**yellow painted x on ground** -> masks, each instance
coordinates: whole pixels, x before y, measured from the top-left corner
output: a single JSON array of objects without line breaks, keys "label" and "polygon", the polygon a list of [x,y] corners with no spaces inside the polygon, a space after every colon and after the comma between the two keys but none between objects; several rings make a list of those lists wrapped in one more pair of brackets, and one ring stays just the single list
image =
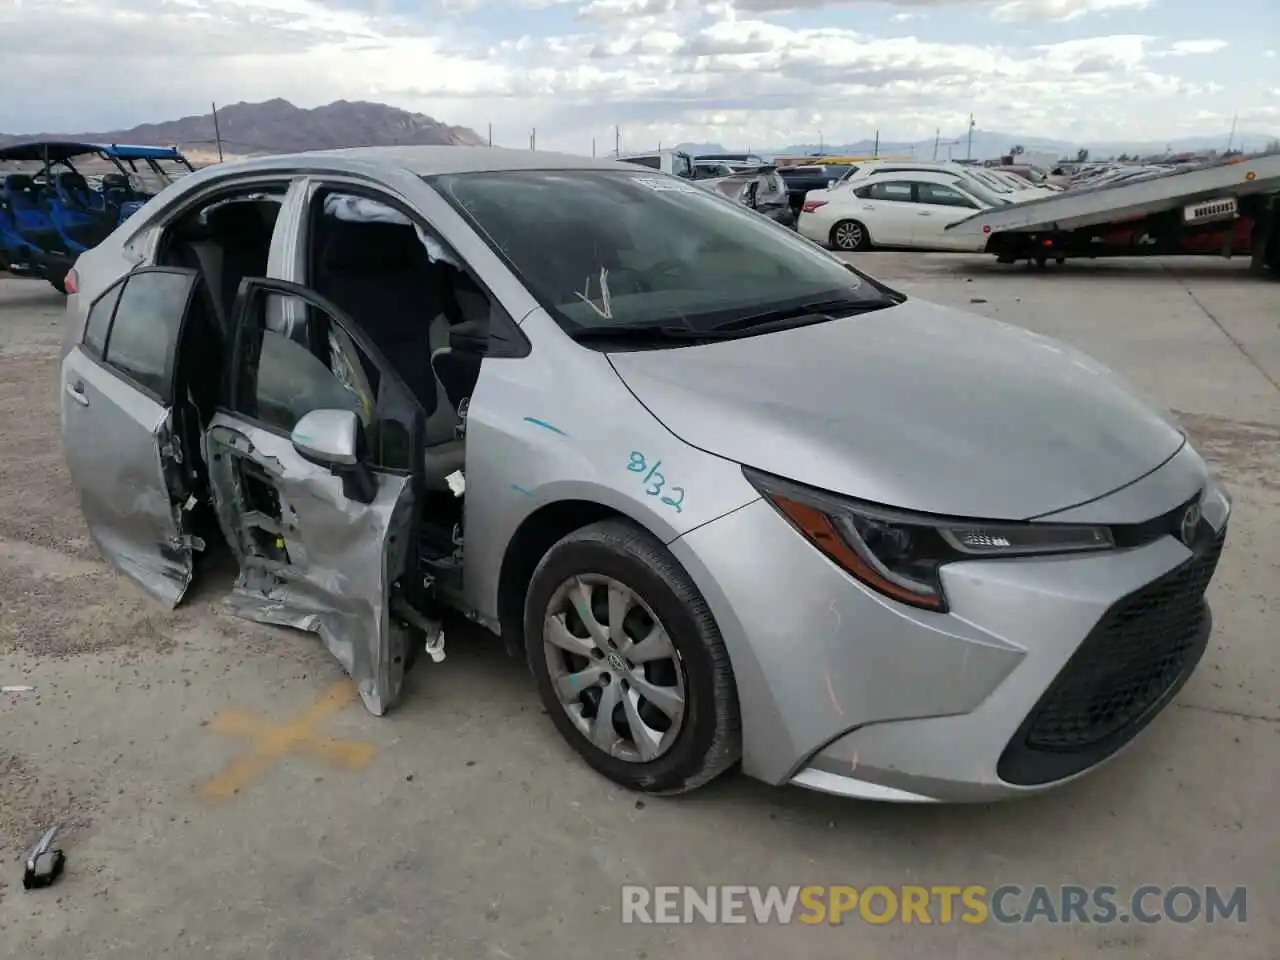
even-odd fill
[{"label": "yellow painted x on ground", "polygon": [[200,796],[210,798],[225,798],[237,793],[286,755],[303,755],[349,771],[357,771],[367,766],[376,756],[377,748],[371,743],[320,736],[316,730],[322,722],[354,701],[359,694],[355,684],[348,680],[334,685],[327,690],[309,707],[284,724],[277,724],[257,716],[239,711],[219,712],[209,724],[216,731],[246,737],[252,746],[199,789]]}]

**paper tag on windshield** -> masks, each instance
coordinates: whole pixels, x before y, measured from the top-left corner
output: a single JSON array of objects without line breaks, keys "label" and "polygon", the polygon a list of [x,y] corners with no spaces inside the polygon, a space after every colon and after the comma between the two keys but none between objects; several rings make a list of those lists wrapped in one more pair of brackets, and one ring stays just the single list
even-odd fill
[{"label": "paper tag on windshield", "polygon": [[655,178],[651,177],[634,177],[634,182],[657,192],[697,193],[698,189],[678,179]]}]

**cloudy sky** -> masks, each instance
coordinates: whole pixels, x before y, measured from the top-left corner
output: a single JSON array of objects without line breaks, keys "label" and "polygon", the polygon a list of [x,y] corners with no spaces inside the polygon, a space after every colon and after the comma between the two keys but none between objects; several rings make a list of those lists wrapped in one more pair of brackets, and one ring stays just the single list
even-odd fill
[{"label": "cloudy sky", "polygon": [[596,137],[602,151],[612,149],[615,123],[623,128],[623,149],[646,149],[663,142],[712,140],[740,146],[861,139],[880,129],[883,139],[920,139],[963,132],[971,111],[980,129],[1081,140],[1153,138],[1226,131],[1237,112],[1241,130],[1280,134],[1280,0],[892,0],[118,0],[0,0],[0,131],[107,130],[208,111],[209,105],[283,97],[305,107],[341,98],[380,100],[485,132],[491,122],[496,143],[525,146],[536,125],[538,146],[586,152]]}]

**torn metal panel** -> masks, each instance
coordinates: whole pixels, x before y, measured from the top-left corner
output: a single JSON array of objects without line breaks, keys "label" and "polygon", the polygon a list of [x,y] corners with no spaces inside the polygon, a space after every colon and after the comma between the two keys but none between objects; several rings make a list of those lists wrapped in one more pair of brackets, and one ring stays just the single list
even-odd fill
[{"label": "torn metal panel", "polygon": [[378,490],[374,501],[366,506],[343,496],[342,481],[325,469],[300,458],[288,439],[220,412],[204,437],[211,484],[223,533],[239,561],[241,571],[228,602],[235,613],[248,619],[315,632],[357,684],[368,711],[381,716],[395,704],[401,693],[407,630],[389,616],[390,589],[403,572],[411,527],[413,499],[409,477],[377,474]]},{"label": "torn metal panel", "polygon": [[172,432],[170,411],[75,351],[64,362],[64,377],[78,402],[64,405],[63,420],[64,452],[90,533],[105,559],[153,596],[172,607],[180,601],[192,579],[192,541],[183,533],[180,484],[174,467],[181,455],[180,446]]}]

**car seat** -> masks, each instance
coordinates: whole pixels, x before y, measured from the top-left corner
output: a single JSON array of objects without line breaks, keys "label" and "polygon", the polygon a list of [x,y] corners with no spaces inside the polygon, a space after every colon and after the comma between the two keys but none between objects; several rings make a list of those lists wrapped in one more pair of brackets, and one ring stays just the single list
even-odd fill
[{"label": "car seat", "polygon": [[314,288],[349,315],[380,349],[421,405],[426,417],[426,482],[431,489],[448,490],[444,477],[464,467],[464,443],[455,430],[459,416],[442,393],[431,364],[433,340],[439,347],[441,334],[456,315],[441,286],[440,268],[429,260],[412,226],[384,223],[360,223],[328,218],[324,219],[322,245]]},{"label": "car seat", "polygon": [[185,226],[165,257],[166,262],[171,262],[175,265],[195,269],[202,278],[211,307],[212,318],[224,339],[229,339],[231,330],[230,304],[225,303],[221,294],[224,256],[222,247],[216,242],[207,226],[202,225],[196,228]]},{"label": "car seat", "polygon": [[454,278],[453,295],[459,311],[459,321],[448,326],[446,345],[433,350],[431,357],[432,368],[452,407],[461,413],[465,409],[478,381],[482,362],[487,351],[491,320],[491,301],[465,273],[458,272]]},{"label": "car seat", "polygon": [[136,199],[128,177],[121,173],[103,174],[101,181],[101,193],[105,208],[117,210],[126,203]]},{"label": "car seat", "polygon": [[90,212],[102,212],[105,207],[103,194],[93,190],[83,175],[74,171],[62,171],[54,175],[53,188],[59,199],[65,204],[70,207]]},{"label": "car seat", "polygon": [[211,210],[206,219],[212,242],[218,246],[221,255],[215,276],[210,277],[212,294],[220,305],[224,316],[230,316],[240,284],[246,278],[266,275],[277,204],[270,204],[271,212],[264,210],[261,201],[247,202],[229,202]]},{"label": "car seat", "polygon": [[41,203],[40,191],[32,177],[22,174],[9,174],[3,181],[2,197],[15,232],[26,242],[39,251],[62,250],[63,243],[51,216]]},{"label": "car seat", "polygon": [[100,243],[116,227],[116,219],[101,209],[91,207],[93,193],[84,177],[77,172],[65,171],[56,174],[51,187],[47,192],[45,203],[55,226],[73,252],[79,253]]},{"label": "car seat", "polygon": [[425,252],[420,259],[414,254],[422,250],[411,227],[394,224],[345,222],[330,218],[324,222],[324,237],[314,287],[357,323],[397,371],[428,414],[435,412],[437,395],[430,367],[426,319],[439,313],[434,292],[424,276]]}]

